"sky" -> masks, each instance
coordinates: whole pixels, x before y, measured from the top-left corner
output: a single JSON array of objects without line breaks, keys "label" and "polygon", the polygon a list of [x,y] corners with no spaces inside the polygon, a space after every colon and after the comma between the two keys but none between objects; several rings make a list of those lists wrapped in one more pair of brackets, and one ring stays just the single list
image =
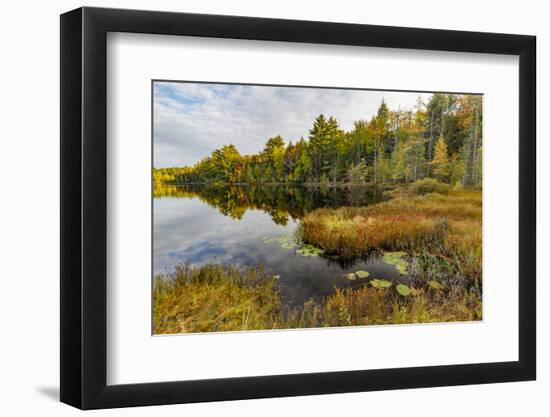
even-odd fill
[{"label": "sky", "polygon": [[306,139],[316,117],[320,114],[336,117],[341,128],[347,131],[352,129],[354,121],[362,119],[369,120],[377,111],[383,98],[391,110],[414,110],[419,96],[425,101],[432,95],[426,93],[287,87],[194,83],[187,82],[154,82],[154,164],[155,168],[183,166],[191,166],[225,144],[234,144],[242,155],[257,153],[262,150],[269,137],[281,135],[286,143],[299,140],[302,136]]}]

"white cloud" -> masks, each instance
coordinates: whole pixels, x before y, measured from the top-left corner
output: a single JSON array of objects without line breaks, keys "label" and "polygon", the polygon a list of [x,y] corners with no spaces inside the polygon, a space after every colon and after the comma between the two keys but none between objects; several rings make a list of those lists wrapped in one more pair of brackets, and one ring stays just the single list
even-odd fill
[{"label": "white cloud", "polygon": [[286,142],[306,138],[315,118],[322,113],[336,118],[344,130],[350,130],[357,119],[369,119],[374,116],[383,98],[391,109],[413,110],[419,95],[425,100],[432,94],[380,91],[256,86],[194,83],[156,82],[155,86],[154,109],[154,166],[161,167],[191,165],[225,144],[233,143],[242,154],[250,154],[260,151],[269,137],[280,134]]}]

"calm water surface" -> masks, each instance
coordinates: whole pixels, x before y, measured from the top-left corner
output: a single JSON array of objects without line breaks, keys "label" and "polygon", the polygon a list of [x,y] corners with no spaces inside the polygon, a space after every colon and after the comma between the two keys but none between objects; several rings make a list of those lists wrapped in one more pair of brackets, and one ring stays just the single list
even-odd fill
[{"label": "calm water surface", "polygon": [[400,276],[395,268],[379,259],[362,259],[340,262],[322,256],[305,257],[291,249],[285,249],[276,241],[265,241],[282,235],[293,236],[301,217],[311,210],[322,207],[362,206],[381,201],[382,191],[365,187],[342,188],[262,187],[235,186],[215,189],[196,186],[177,187],[170,186],[159,190],[155,190],[154,209],[154,250],[153,263],[154,274],[170,274],[176,265],[182,263],[198,266],[208,263],[229,264],[239,266],[255,266],[262,263],[268,273],[280,276],[280,288],[283,302],[290,306],[300,305],[309,299],[332,294],[336,286],[340,288],[364,284],[367,280],[348,281],[342,274],[364,269],[370,273],[370,278],[396,279]]}]

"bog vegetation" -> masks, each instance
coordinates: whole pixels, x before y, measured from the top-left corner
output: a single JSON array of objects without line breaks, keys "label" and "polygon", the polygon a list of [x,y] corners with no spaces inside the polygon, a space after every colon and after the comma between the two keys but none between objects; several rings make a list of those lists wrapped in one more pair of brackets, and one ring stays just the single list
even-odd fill
[{"label": "bog vegetation", "polygon": [[[356,121],[351,131],[343,131],[334,118],[321,115],[315,119],[308,138],[286,143],[281,136],[269,138],[262,152],[254,155],[243,155],[230,143],[190,167],[154,169],[155,196],[196,196],[233,218],[240,219],[247,209],[266,209],[266,200],[274,223],[285,225],[290,216],[300,223],[293,241],[282,242],[299,253],[335,259],[378,258],[395,267],[403,279],[389,282],[362,270],[345,274],[357,285],[344,289],[335,288],[333,295],[312,298],[300,306],[286,307],[281,298],[277,275],[269,275],[261,265],[247,267],[213,264],[199,266],[177,265],[173,274],[155,276],[154,288],[154,333],[220,331],[480,320],[482,316],[482,101],[480,96],[433,94],[427,103],[419,103],[414,111],[391,110],[383,101],[373,119]],[[380,196],[367,202],[359,198],[359,204],[348,205],[338,202],[315,209],[308,199],[328,198],[318,191],[304,192],[302,188],[286,190],[280,184],[314,186],[316,190],[370,184],[380,191]],[[194,185],[201,186],[200,191],[193,191]]]}]

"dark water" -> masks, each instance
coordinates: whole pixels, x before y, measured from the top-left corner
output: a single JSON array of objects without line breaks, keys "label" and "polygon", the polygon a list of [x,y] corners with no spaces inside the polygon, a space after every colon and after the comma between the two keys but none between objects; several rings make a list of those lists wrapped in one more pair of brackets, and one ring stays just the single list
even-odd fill
[{"label": "dark water", "polygon": [[395,280],[400,276],[395,267],[384,263],[380,258],[360,259],[343,262],[321,256],[306,257],[291,249],[281,247],[280,242],[268,240],[285,234],[290,239],[299,224],[300,218],[310,211],[320,207],[365,206],[382,200],[382,191],[365,187],[340,188],[278,187],[272,186],[256,187],[236,186],[220,188],[208,188],[197,186],[176,187],[169,186],[155,190],[154,209],[154,274],[172,272],[177,263],[187,263],[195,266],[211,263],[251,266],[262,264],[268,273],[278,275],[283,302],[289,305],[300,305],[308,299],[333,294],[335,286],[341,288],[365,284],[368,280],[347,280],[342,274],[364,269],[370,273],[369,279],[376,278]]}]

